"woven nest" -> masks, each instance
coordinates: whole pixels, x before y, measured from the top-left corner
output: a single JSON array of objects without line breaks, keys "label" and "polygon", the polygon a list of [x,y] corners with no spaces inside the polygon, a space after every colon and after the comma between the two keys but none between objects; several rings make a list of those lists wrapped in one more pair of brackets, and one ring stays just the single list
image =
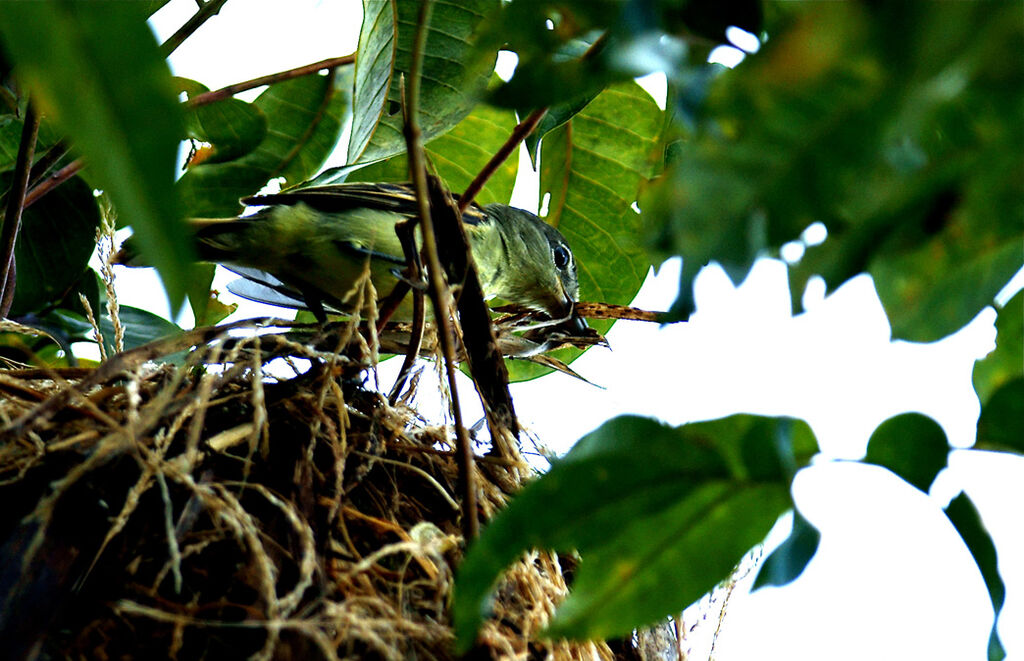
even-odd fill
[{"label": "woven nest", "polygon": [[[365,341],[350,341],[345,352],[321,351],[281,333],[233,337],[224,327],[200,330],[114,356],[94,369],[0,371],[0,521],[4,541],[0,583],[5,655],[48,658],[307,659],[327,658],[451,659],[450,588],[463,552],[452,428],[427,425],[415,411],[363,386],[368,357]],[[473,655],[488,658],[634,658],[638,642],[572,644],[531,640],[565,594],[572,559],[532,552],[508,570]],[[476,457],[479,510],[483,522],[492,517],[532,472],[513,447],[502,455]],[[180,364],[159,362],[174,353]]]}]

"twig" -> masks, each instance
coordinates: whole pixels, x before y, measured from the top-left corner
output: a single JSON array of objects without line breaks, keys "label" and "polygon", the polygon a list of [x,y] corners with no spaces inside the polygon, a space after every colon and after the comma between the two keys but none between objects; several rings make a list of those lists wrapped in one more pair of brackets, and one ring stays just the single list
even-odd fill
[{"label": "twig", "polygon": [[[543,107],[534,111],[514,129],[512,133],[503,145],[487,163],[461,195],[459,201],[459,211],[463,213],[490,178],[518,146],[536,127],[547,112],[549,107]],[[602,33],[581,56],[581,61],[589,59],[602,49],[607,41],[607,33]]]},{"label": "twig", "polygon": [[547,112],[548,108],[544,107],[536,110],[530,114],[527,118],[517,125],[507,140],[482,169],[466,189],[460,196],[458,206],[460,212],[464,212],[489,179],[519,145],[536,127]]},{"label": "twig", "polygon": [[410,81],[403,125],[407,148],[410,173],[416,195],[423,237],[423,251],[426,257],[431,296],[438,335],[444,358],[457,441],[457,456],[460,476],[463,534],[467,540],[475,539],[479,532],[472,446],[463,422],[457,391],[455,353],[449,320],[450,310],[450,294],[440,263],[428,197],[425,163],[421,134],[418,125],[417,115],[425,38],[432,0],[421,0],[417,31],[415,36],[410,71]]},{"label": "twig", "polygon": [[[328,69],[354,62],[355,53],[349,55],[325,60],[293,69],[235,84],[216,90],[196,95],[186,103],[187,108],[204,105],[228,98],[242,91],[318,72],[323,69]],[[41,182],[30,190],[25,198],[24,207],[29,206],[80,171],[84,165],[82,159],[77,159]]]},{"label": "twig", "polygon": [[52,190],[78,173],[84,165],[83,159],[77,159],[72,162],[44,180],[29,191],[24,200],[24,209],[30,206]]},{"label": "twig", "polygon": [[215,90],[199,94],[189,99],[186,103],[186,107],[194,107],[212,103],[229,98],[240,92],[312,74],[325,69],[333,69],[337,67],[353,63],[357,54],[353,53],[342,57],[331,58],[292,69],[259,77],[251,80],[234,84]]},{"label": "twig", "polygon": [[0,235],[0,318],[6,318],[13,300],[15,279],[11,274],[15,244],[25,203],[29,178],[40,122],[41,121],[30,99],[26,106],[26,111],[10,189],[7,194],[7,203]]},{"label": "twig", "polygon": [[162,53],[165,57],[169,55],[210,18],[219,12],[227,0],[209,0],[199,5],[199,10],[168,39],[160,47]]},{"label": "twig", "polygon": [[[413,291],[413,317],[408,349],[397,377],[388,398],[392,407],[396,404],[420,351],[424,332],[425,310],[423,289],[418,288]],[[396,231],[402,244],[408,264],[406,275],[411,282],[420,282],[422,278],[422,269],[415,243],[415,223],[417,219],[415,217],[407,221],[396,223]],[[406,282],[399,282],[391,296],[400,294],[403,298],[410,288]],[[384,327],[379,324],[378,333]],[[396,307],[400,298],[393,303]],[[405,80],[401,78],[400,85]],[[404,101],[404,86],[402,92]],[[383,314],[382,321],[386,321]]]}]

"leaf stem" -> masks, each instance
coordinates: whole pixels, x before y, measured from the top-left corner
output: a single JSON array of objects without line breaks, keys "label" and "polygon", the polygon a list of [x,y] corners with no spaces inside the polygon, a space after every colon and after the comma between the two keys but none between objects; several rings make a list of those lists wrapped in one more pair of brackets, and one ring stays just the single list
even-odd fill
[{"label": "leaf stem", "polygon": [[423,251],[426,258],[431,297],[439,341],[443,353],[456,434],[457,456],[460,476],[463,534],[467,540],[475,539],[479,534],[473,453],[467,431],[463,423],[456,382],[455,352],[451,326],[449,322],[451,311],[451,297],[440,261],[428,197],[426,167],[421,134],[418,124],[417,115],[426,31],[433,0],[421,0],[417,31],[414,40],[404,124],[410,173],[416,195],[423,238]]},{"label": "leaf stem", "polygon": [[229,98],[240,92],[312,74],[325,69],[333,69],[337,67],[353,63],[356,56],[355,52],[347,55],[328,59],[246,81],[230,85],[220,89],[202,93],[191,98],[185,103],[188,108],[212,103]]},{"label": "leaf stem", "polygon": [[227,0],[207,0],[199,4],[199,10],[169,38],[160,46],[161,51],[164,56],[168,56],[210,18],[219,12]]},{"label": "leaf stem", "polygon": [[10,189],[7,194],[7,203],[0,235],[0,318],[6,318],[12,304],[15,286],[14,267],[14,249],[27,194],[28,184],[40,123],[40,119],[30,99],[26,104],[26,111]]}]

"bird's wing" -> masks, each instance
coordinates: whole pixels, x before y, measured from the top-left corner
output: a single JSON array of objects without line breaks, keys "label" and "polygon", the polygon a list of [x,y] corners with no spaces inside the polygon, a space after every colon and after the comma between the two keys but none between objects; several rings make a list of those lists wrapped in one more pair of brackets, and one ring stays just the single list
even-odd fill
[{"label": "bird's wing", "polygon": [[[273,194],[250,196],[241,199],[242,203],[248,206],[285,205],[293,205],[302,202],[314,209],[328,213],[337,213],[356,208],[366,208],[396,213],[409,217],[417,215],[418,207],[413,189],[408,183],[342,183],[292,189]],[[474,203],[463,214],[464,221],[469,224],[477,224],[485,220],[484,212]]]}]

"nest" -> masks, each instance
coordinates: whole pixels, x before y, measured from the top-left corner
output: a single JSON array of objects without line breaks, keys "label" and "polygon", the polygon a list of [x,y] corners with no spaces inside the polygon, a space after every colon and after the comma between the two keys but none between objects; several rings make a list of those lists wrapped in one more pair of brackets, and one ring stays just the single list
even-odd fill
[{"label": "nest", "polygon": [[[450,589],[465,546],[461,533],[453,432],[450,427],[428,425],[415,411],[366,387],[363,380],[374,357],[357,335],[338,342],[346,351],[322,351],[282,333],[233,337],[230,326],[197,331],[115,355],[95,369],[19,369],[0,371],[0,523],[3,533],[0,618],[7,656],[48,658],[305,659],[326,658],[451,659]],[[532,640],[566,592],[572,559],[534,551],[508,570],[473,655],[485,658],[634,658],[637,642],[575,644]],[[478,509],[484,522],[500,509],[532,471],[514,449],[510,454],[477,456]]]}]

